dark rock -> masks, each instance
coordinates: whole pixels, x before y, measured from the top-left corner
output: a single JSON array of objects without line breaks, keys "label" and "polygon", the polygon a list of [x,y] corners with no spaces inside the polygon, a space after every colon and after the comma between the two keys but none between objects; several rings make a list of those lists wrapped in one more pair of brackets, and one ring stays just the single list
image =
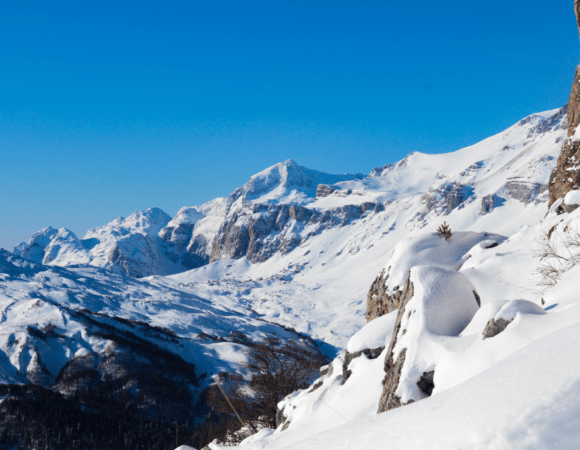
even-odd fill
[{"label": "dark rock", "polygon": [[402,349],[395,362],[393,355],[393,351],[396,345],[399,332],[403,335],[406,330],[401,330],[401,324],[405,314],[405,306],[410,301],[414,294],[414,288],[408,275],[406,284],[401,295],[401,301],[393,333],[386,355],[384,369],[386,375],[383,381],[383,392],[379,401],[378,413],[386,411],[401,406],[401,400],[395,393],[399,383],[401,373],[406,357],[406,349]]},{"label": "dark rock", "polygon": [[355,358],[359,357],[363,354],[365,354],[369,360],[375,359],[380,356],[383,351],[385,347],[380,347],[375,349],[364,349],[358,352],[352,353],[345,351],[345,357],[344,362],[342,366],[343,375],[345,380],[349,378],[352,373],[348,368],[350,364]]},{"label": "dark rock", "polygon": [[501,318],[497,320],[492,318],[488,322],[483,332],[483,339],[494,337],[506,329],[506,327],[514,320],[507,321]]},{"label": "dark rock", "polygon": [[399,383],[401,373],[406,357],[406,348],[400,351],[400,353],[395,363],[392,357],[392,349],[387,353],[388,357],[385,364],[386,375],[383,381],[383,393],[379,401],[378,413],[390,410],[402,406],[401,399],[395,393],[397,387]]},{"label": "dark rock", "polygon": [[434,377],[434,371],[430,371],[428,372],[424,372],[417,384],[420,390],[428,396],[431,396],[433,390],[435,386],[433,381]]},{"label": "dark rock", "polygon": [[[569,191],[579,189],[580,187],[580,171],[578,170],[580,141],[574,139],[573,137],[577,128],[580,123],[580,65],[576,69],[567,109],[568,137],[563,146],[557,162],[556,167],[551,174],[549,184],[549,208],[558,199],[564,197]],[[580,32],[580,2],[575,0],[575,12]]]},{"label": "dark rock", "polygon": [[[237,259],[245,256],[252,263],[266,261],[277,252],[288,254],[301,244],[304,240],[327,229],[344,226],[361,217],[364,213],[362,205],[348,205],[321,211],[304,207],[300,205],[271,205],[253,204],[249,210],[244,209],[237,213],[232,213],[228,220],[223,222],[219,231],[213,241],[210,262],[225,258]],[[375,203],[366,206],[375,212],[381,209]],[[310,225],[313,231],[306,235],[299,234]]]},{"label": "dark rock", "polygon": [[315,383],[309,391],[309,392],[313,392],[319,388],[323,385],[323,382],[321,381],[319,381]]},{"label": "dark rock", "polygon": [[367,311],[365,317],[368,322],[391,312],[399,308],[401,304],[404,300],[403,295],[404,292],[412,298],[413,292],[413,287],[409,280],[408,275],[406,283],[403,289],[394,288],[393,292],[389,295],[387,292],[387,283],[388,275],[385,276],[384,269],[374,281],[367,296]]},{"label": "dark rock", "polygon": [[361,206],[363,212],[370,211],[375,211],[377,207],[377,204],[370,202],[364,202]]},{"label": "dark rock", "polygon": [[[570,213],[576,210],[580,205],[575,204],[567,205],[566,203],[562,202],[555,210],[555,212],[559,215],[565,213]],[[550,236],[552,231],[553,230],[550,230]]]},{"label": "dark rock", "polygon": [[[480,297],[476,291],[474,289],[473,293],[475,297],[476,301],[479,307],[480,305],[481,307],[481,301]],[[487,248],[492,248],[490,247],[489,247]],[[497,243],[496,244],[497,246]]]},{"label": "dark rock", "polygon": [[446,183],[435,189],[430,188],[429,192],[424,197],[427,211],[441,210],[447,213],[456,208],[461,207],[473,196],[473,188],[457,183]]},{"label": "dark rock", "polygon": [[481,199],[480,215],[484,215],[490,213],[495,208],[500,206],[504,203],[503,199],[494,194],[489,194],[485,196]]},{"label": "dark rock", "polygon": [[331,186],[322,184],[318,184],[316,188],[316,197],[320,198],[321,197],[326,197],[330,195],[335,191],[337,190],[336,188]]},{"label": "dark rock", "polygon": [[512,198],[520,201],[526,204],[533,203],[538,201],[538,197],[548,189],[547,185],[539,183],[535,183],[518,180],[511,180],[506,183],[505,187],[506,197]]},{"label": "dark rock", "polygon": [[276,428],[277,428],[286,421],[287,418],[284,416],[283,411],[276,407]]}]

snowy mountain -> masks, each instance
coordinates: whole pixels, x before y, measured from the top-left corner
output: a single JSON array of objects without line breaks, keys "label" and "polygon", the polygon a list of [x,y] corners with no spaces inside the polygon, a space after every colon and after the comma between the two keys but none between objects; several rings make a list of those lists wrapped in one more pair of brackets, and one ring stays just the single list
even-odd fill
[{"label": "snowy mountain", "polygon": [[[412,153],[399,162],[378,168],[366,177],[360,174],[331,175],[305,168],[290,160],[275,165],[251,177],[247,183],[225,198],[219,198],[199,206],[182,208],[173,219],[157,208],[135,213],[126,219],[120,218],[102,227],[89,230],[81,242],[85,252],[71,232],[66,244],[55,243],[51,258],[37,260],[50,265],[88,264],[124,272],[131,276],[167,275],[199,267],[224,258],[245,258],[252,263],[263,262],[278,254],[286,255],[308,242],[313,236],[376,216],[392,217],[404,209],[415,217],[413,221],[423,227],[431,220],[462,208],[484,215],[501,206],[510,198],[525,204],[544,202],[548,195],[547,185],[566,132],[567,121],[565,108],[529,116],[504,132],[471,147],[443,155]],[[21,243],[14,251],[21,256],[43,254],[55,234],[46,229],[33,236],[28,244]],[[477,216],[461,214],[462,221],[456,225],[463,228],[486,221]],[[348,251],[356,252],[356,246],[350,246]]]},{"label": "snowy mountain", "polygon": [[157,234],[171,221],[171,217],[158,208],[150,208],[144,211],[138,211],[125,218],[121,217],[106,225],[88,230],[82,241],[72,232],[64,228],[57,231],[48,227],[34,234],[28,243],[21,243],[14,250],[13,254],[47,265],[66,267],[76,265],[87,265],[106,268],[117,273],[125,273],[130,276],[141,277],[155,273],[164,275],[185,270],[181,266],[169,260],[161,250],[161,241]]},{"label": "snowy mountain", "polygon": [[[302,167],[290,160],[268,168],[229,195],[195,207],[183,207],[173,219],[155,207],[88,231],[81,241],[66,229],[45,228],[11,253],[0,253],[0,351],[0,378],[6,383],[35,383],[60,392],[68,392],[62,381],[74,377],[78,368],[94,370],[90,383],[103,386],[112,365],[120,375],[133,365],[147,372],[179,355],[167,377],[174,376],[177,391],[189,390],[191,403],[223,372],[243,374],[244,349],[269,336],[299,341],[311,349],[334,360],[310,389],[298,391],[279,403],[280,419],[277,430],[263,429],[240,448],[291,448],[381,448],[388,439],[397,448],[539,448],[551,439],[558,420],[573,418],[578,404],[576,370],[563,369],[578,349],[573,269],[547,291],[537,284],[540,261],[533,256],[544,235],[567,236],[580,224],[574,196],[555,202],[547,216],[548,183],[567,132],[566,107],[527,117],[505,131],[468,148],[441,155],[412,153],[399,162],[374,169],[369,175],[329,175]],[[150,390],[153,381],[112,377],[128,389],[134,384]],[[526,377],[517,371],[519,366],[554,380],[549,386],[534,376]],[[452,227],[449,242],[434,232],[444,221]],[[520,442],[516,439],[541,420],[546,423]],[[195,367],[195,382],[185,377],[186,367]],[[441,430],[440,444],[432,442],[433,430]],[[561,436],[580,437],[567,429]],[[495,417],[485,415],[495,410],[503,411]],[[479,431],[477,423],[493,424]],[[186,406],[173,399],[177,410]],[[562,407],[562,398],[572,399]]]}]

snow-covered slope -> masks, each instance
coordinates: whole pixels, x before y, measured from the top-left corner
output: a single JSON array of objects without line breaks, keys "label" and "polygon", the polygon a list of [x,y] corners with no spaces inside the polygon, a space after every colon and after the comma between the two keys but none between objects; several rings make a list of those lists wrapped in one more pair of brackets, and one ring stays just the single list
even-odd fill
[{"label": "snow-covered slope", "polygon": [[[422,398],[415,387],[417,374],[435,369],[433,396],[374,417],[375,426],[399,429],[393,433],[394,448],[417,448],[429,441],[420,425],[406,424],[414,414],[434,422],[427,429],[443,428],[440,448],[518,448],[513,438],[493,440],[497,430],[518,437],[538,418],[573,416],[576,402],[555,413],[553,399],[568,395],[578,382],[572,373],[555,379],[554,386],[539,385],[536,378],[521,381],[534,395],[506,393],[517,363],[551,377],[549,367],[540,366],[526,352],[527,345],[534,345],[532,355],[552,355],[553,368],[560,368],[576,349],[573,339],[558,348],[555,336],[568,336],[566,327],[578,324],[572,271],[546,294],[536,285],[538,260],[532,257],[539,238],[553,228],[563,234],[576,212],[561,216],[547,213],[547,184],[566,133],[566,108],[530,116],[503,132],[469,148],[442,155],[410,154],[400,162],[375,169],[369,176],[321,174],[286,161],[263,171],[229,196],[199,206],[182,208],[173,220],[158,210],[148,210],[90,231],[81,242],[65,230],[42,229],[27,245],[19,245],[14,253],[45,265],[21,274],[10,265],[34,264],[21,259],[3,263],[4,280],[0,284],[6,309],[0,327],[20,327],[18,342],[30,342],[25,351],[10,341],[0,343],[7,356],[6,382],[24,381],[44,359],[37,337],[27,329],[43,317],[63,315],[67,318],[55,325],[64,337],[59,361],[69,361],[78,351],[78,329],[88,351],[99,353],[107,344],[88,336],[95,333],[69,311],[83,307],[93,319],[117,323],[100,313],[169,328],[180,337],[170,348],[195,364],[200,372],[239,371],[240,354],[229,332],[239,330],[253,340],[271,331],[286,339],[297,336],[275,324],[292,327],[315,340],[321,350],[334,359],[332,374],[323,375],[315,392],[298,391],[281,404],[290,427],[263,431],[255,438],[261,448],[356,448],[359,429],[367,433],[364,448],[379,448],[386,438],[366,426],[377,412],[383,390],[384,366],[398,319],[396,311],[366,325],[366,301],[370,286],[381,272],[387,277],[384,286],[388,294],[402,289],[411,270],[415,291],[406,300],[418,314],[407,323],[393,359],[395,363],[402,350],[426,342],[427,352],[408,350],[408,365],[401,364],[401,390],[392,391],[405,403]],[[434,317],[428,305],[447,305],[430,290],[430,279],[461,285],[465,295],[451,299],[459,305],[467,297],[471,302],[460,329],[429,326]],[[503,408],[499,419],[483,417],[466,399],[476,396],[479,382],[500,393],[490,397]],[[457,435],[455,426],[443,425],[443,418],[460,422],[490,420],[490,427],[481,432]],[[515,318],[502,333],[484,340],[482,335],[490,320],[507,321]],[[378,355],[353,357],[343,373],[344,349],[352,355],[381,342]],[[519,448],[536,448],[552,436],[544,427]],[[433,232],[446,220],[454,234],[449,242]],[[530,314],[529,303],[506,302],[524,299],[546,309],[547,314]],[[447,408],[444,416],[429,418],[437,408]],[[540,417],[532,412],[543,408],[548,413]],[[138,323],[132,332],[145,336]],[[415,267],[429,265],[424,274]],[[333,437],[341,425],[340,439]],[[477,298],[482,308],[473,309]]]},{"label": "snow-covered slope", "polygon": [[[268,318],[294,327],[339,349],[344,348],[348,339],[364,322],[365,300],[370,285],[398,243],[418,233],[434,231],[445,219],[454,231],[485,231],[509,236],[525,225],[537,223],[545,216],[547,195],[546,185],[566,132],[566,107],[530,116],[501,133],[471,147],[443,155],[411,154],[399,162],[376,169],[366,178],[355,175],[330,175],[308,170],[290,161],[273,166],[257,175],[227,198],[219,198],[198,207],[182,208],[173,220],[155,208],[89,231],[82,241],[90,256],[91,264],[139,276],[183,272],[171,278],[177,282],[208,290],[212,293],[234,292],[242,303]],[[316,196],[315,183],[327,183]],[[200,267],[196,270],[184,272],[187,267]],[[143,220],[150,221],[156,225],[142,225]],[[69,260],[61,256],[59,266]]]},{"label": "snow-covered slope", "polygon": [[[116,336],[120,338],[127,331],[163,347],[194,364],[199,374],[214,375],[224,371],[231,372],[240,370],[238,363],[245,358],[239,350],[248,342],[260,340],[271,334],[283,339],[297,339],[297,334],[257,318],[256,314],[240,305],[236,298],[223,292],[218,296],[170,284],[162,277],[142,281],[101,269],[89,267],[73,267],[65,268],[44,266],[0,250],[0,376],[0,381],[6,383],[33,382],[41,371],[45,380],[42,384],[51,385],[67,362],[90,353],[98,355],[106,353]],[[95,330],[95,321],[103,322],[113,337],[105,338]]]},{"label": "snow-covered slope", "polygon": [[[541,289],[538,268],[542,262],[535,255],[543,238],[550,234],[553,245],[563,258],[578,257],[579,247],[562,245],[564,240],[577,239],[580,228],[580,209],[558,215],[556,204],[548,216],[532,226],[525,226],[497,246],[487,248],[477,245],[466,252],[460,239],[456,243],[438,238],[461,263],[451,270],[432,266],[414,266],[409,275],[413,289],[409,300],[402,308],[370,322],[351,338],[347,347],[350,353],[360,352],[346,364],[343,355],[339,355],[322,377],[313,384],[318,388],[297,391],[278,404],[284,417],[277,430],[264,430],[243,442],[240,448],[287,449],[293,448],[374,449],[388,448],[399,449],[488,449],[575,449],[580,439],[576,418],[580,410],[578,355],[580,348],[580,300],[577,295],[580,264],[561,271],[558,283],[546,290]],[[426,233],[401,246],[408,250],[395,253],[386,265],[407,264],[418,248],[437,249],[436,236]],[[390,385],[404,406],[378,414],[382,394]],[[474,289],[479,293],[481,308],[477,305],[473,295]],[[363,349],[377,349],[381,353],[374,357]],[[544,261],[561,268],[556,257]],[[504,324],[490,334],[490,325]],[[396,382],[389,378],[400,367]],[[216,444],[210,444],[211,449],[222,448]],[[427,258],[427,264],[437,260]]]}]

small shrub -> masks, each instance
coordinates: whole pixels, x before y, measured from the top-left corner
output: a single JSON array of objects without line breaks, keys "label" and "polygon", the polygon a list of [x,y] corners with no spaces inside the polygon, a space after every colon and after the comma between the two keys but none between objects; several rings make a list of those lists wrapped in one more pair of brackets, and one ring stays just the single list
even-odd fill
[{"label": "small shrub", "polygon": [[556,285],[563,275],[576,265],[580,263],[580,232],[574,229],[570,230],[566,226],[563,237],[558,232],[554,233],[556,227],[554,227],[540,239],[533,255],[541,261],[535,273],[539,275],[539,280],[536,284],[546,290]]},{"label": "small shrub", "polygon": [[452,233],[450,228],[448,224],[447,225],[445,220],[444,223],[437,228],[437,233],[443,237],[444,237],[446,241],[450,239],[452,237]]}]

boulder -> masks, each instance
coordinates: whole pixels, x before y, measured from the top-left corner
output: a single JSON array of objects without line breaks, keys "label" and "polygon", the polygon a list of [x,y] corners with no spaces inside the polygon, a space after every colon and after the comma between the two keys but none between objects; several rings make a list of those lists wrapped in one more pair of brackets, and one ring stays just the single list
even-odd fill
[{"label": "boulder", "polygon": [[[435,387],[435,377],[438,358],[445,352],[441,350],[441,336],[458,336],[469,323],[479,308],[474,286],[463,273],[432,266],[417,266],[410,269],[409,282],[403,294],[404,300],[399,308],[393,334],[385,356],[383,390],[379,403],[378,413],[383,412],[429,396]],[[408,292],[412,287],[412,293]]]}]

